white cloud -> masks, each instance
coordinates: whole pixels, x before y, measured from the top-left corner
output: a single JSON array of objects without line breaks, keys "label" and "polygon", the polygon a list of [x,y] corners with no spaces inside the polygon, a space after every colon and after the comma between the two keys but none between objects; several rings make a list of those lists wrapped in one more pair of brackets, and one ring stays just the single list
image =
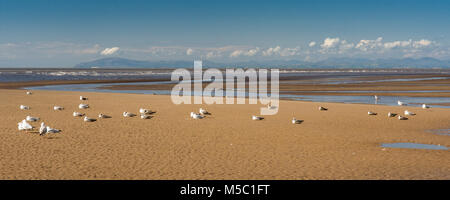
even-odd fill
[{"label": "white cloud", "polygon": [[189,48],[186,50],[186,55],[192,55],[193,51],[193,49]]},{"label": "white cloud", "polygon": [[281,48],[280,46],[277,46],[273,48],[272,47],[267,49],[268,50],[266,50],[262,52],[263,54],[263,56],[271,56],[279,52]]},{"label": "white cloud", "polygon": [[111,47],[113,48],[108,48],[104,49],[101,53],[101,55],[111,55],[117,52],[120,48],[118,47]]},{"label": "white cloud", "polygon": [[413,46],[415,48],[419,48],[429,46],[433,43],[432,41],[424,39],[423,39],[419,41],[414,41]]},{"label": "white cloud", "polygon": [[209,52],[206,54],[206,58],[210,59],[208,58],[213,58],[220,57],[221,56],[219,52],[218,52],[210,51],[212,52]]},{"label": "white cloud", "polygon": [[279,52],[280,56],[284,57],[288,56],[292,56],[296,55],[300,48],[298,47],[294,48],[285,48]]},{"label": "white cloud", "polygon": [[317,44],[315,43],[317,42],[314,41],[310,42],[308,46],[311,47],[313,47]]},{"label": "white cloud", "polygon": [[257,46],[256,48],[248,50],[248,51],[241,50],[237,50],[233,51],[230,55],[231,58],[236,57],[238,57],[242,55],[248,56],[252,56],[256,55],[259,51],[260,50]]},{"label": "white cloud", "polygon": [[374,49],[383,45],[382,42],[383,38],[381,37],[379,37],[375,40],[360,40],[360,42],[354,47],[363,51],[367,51],[373,49]]},{"label": "white cloud", "polygon": [[336,47],[339,43],[340,39],[338,38],[326,38],[321,46],[322,48],[327,49]]}]

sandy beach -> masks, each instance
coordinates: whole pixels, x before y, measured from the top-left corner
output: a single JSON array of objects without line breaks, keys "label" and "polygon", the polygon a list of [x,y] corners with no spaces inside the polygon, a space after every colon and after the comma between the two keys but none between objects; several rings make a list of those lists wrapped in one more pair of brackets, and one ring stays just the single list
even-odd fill
[{"label": "sandy beach", "polygon": [[[0,117],[0,179],[293,179],[297,180],[314,179],[450,179],[450,150],[401,149],[380,147],[382,143],[407,142],[450,146],[450,137],[429,132],[434,129],[448,129],[450,125],[450,111],[444,108],[421,109],[417,107],[287,101],[281,100],[278,115],[267,116],[261,121],[251,121],[251,115],[259,114],[260,105],[173,105],[169,96],[156,95],[76,92],[46,91],[34,91],[32,95],[26,95],[24,90],[10,89],[0,91],[0,107],[3,113]],[[38,117],[48,125],[62,130],[61,134],[54,136],[40,136],[34,132],[25,133],[17,130],[17,123],[28,115]],[[137,114],[140,107],[157,111],[151,119],[143,120],[138,117],[124,118],[121,113],[128,111]],[[88,123],[72,116],[72,111],[79,111],[94,119],[101,112],[113,117],[109,119],[100,119],[96,122]],[[406,109],[418,114],[403,121],[387,117],[387,112],[402,113]],[[203,107],[213,114],[201,120],[194,120],[189,117],[189,113]],[[89,98],[90,109],[80,111],[78,107],[80,94]],[[301,124],[291,124],[292,116],[305,121]],[[64,106],[64,110],[56,112],[52,109],[54,105]],[[21,104],[30,106],[31,110],[18,110]],[[318,111],[319,106],[328,107],[329,111]],[[375,116],[366,115],[368,111],[378,112]],[[37,128],[40,122],[32,122]]]}]

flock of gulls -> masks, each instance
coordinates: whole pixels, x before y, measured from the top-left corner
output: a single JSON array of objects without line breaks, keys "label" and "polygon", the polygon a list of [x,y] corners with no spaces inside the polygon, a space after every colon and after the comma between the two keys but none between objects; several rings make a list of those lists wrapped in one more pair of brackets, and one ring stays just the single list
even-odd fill
[{"label": "flock of gulls", "polygon": [[[27,115],[25,119],[18,123],[18,127],[19,131],[30,131],[35,128],[28,122],[36,122],[41,119],[37,117],[28,116]],[[39,134],[42,136],[51,133],[61,133],[61,130],[52,128],[48,126],[46,126],[44,122],[41,122],[41,125],[39,129]],[[148,109],[140,108],[139,111],[141,119],[150,119],[155,112]],[[88,117],[85,113],[74,111],[72,115],[75,117],[83,117],[83,122],[94,122],[98,119]],[[82,103],[77,107],[80,109],[86,109],[90,108],[89,104]],[[124,112],[123,115],[125,117],[133,117],[138,115],[128,112]],[[111,116],[101,113],[97,117],[102,119],[111,118]],[[52,110],[59,111],[64,110],[64,107],[60,106],[54,106]],[[30,110],[31,108],[25,105],[21,105],[18,107],[22,110]],[[80,101],[86,101],[89,99],[86,97],[80,96]],[[32,92],[28,91],[25,93],[28,95],[32,95]],[[207,112],[201,109],[200,112],[203,113]]]},{"label": "flock of gulls", "polygon": [[[417,114],[407,110],[404,111],[404,116],[398,114],[389,112],[388,115],[388,117],[393,117],[398,116],[397,118],[400,120],[408,120],[408,118],[406,117],[405,116],[413,116]],[[403,102],[399,100],[398,99],[397,104],[400,106],[405,106],[408,104],[404,102]],[[426,109],[430,108],[430,106],[425,104],[422,104],[422,108],[425,109]],[[377,113],[370,111],[369,110],[368,115],[377,115]],[[377,102],[380,99],[377,95],[374,95],[374,98]]]},{"label": "flock of gulls", "polygon": [[[41,119],[37,117],[28,116],[27,115],[25,119],[18,123],[18,129],[21,131],[29,131],[35,128],[28,122],[36,122]],[[39,134],[42,136],[51,133],[60,133],[62,130],[52,128],[48,126],[42,121],[39,130]],[[204,109],[200,107],[199,113],[191,112],[189,116],[193,119],[202,119],[211,114],[211,113]],[[404,116],[394,113],[390,112],[388,114],[388,118],[396,117],[400,120],[405,120],[409,119],[405,116],[413,116],[417,114],[406,110],[404,112]],[[141,108],[139,110],[141,120],[142,119],[150,119],[155,112],[149,109]],[[98,119],[90,118],[83,113],[75,111],[73,113],[73,117],[84,117],[83,120],[85,122],[94,122]],[[129,112],[124,112],[122,117],[134,117],[138,115]],[[88,104],[81,103],[78,107],[80,109],[86,109],[90,108]],[[111,118],[111,116],[100,113],[97,117],[102,119]],[[294,124],[301,124],[304,120],[299,120],[294,117],[291,122]],[[258,121],[265,119],[260,116],[252,115],[252,120]],[[20,105],[20,110],[30,110],[30,107],[25,105]],[[55,106],[52,108],[56,111],[64,110],[64,107],[60,106]],[[396,103],[400,106],[406,106],[407,104],[401,101],[399,101]],[[326,111],[329,109],[324,107],[320,106],[318,111]],[[86,97],[80,96],[80,101],[86,101],[89,99]],[[368,115],[377,115],[377,112],[368,111]],[[268,109],[272,109],[277,108],[269,103],[268,105]],[[422,108],[427,109],[431,107],[423,103]],[[374,97],[377,102],[380,99],[376,94]],[[28,91],[25,93],[28,95],[32,95],[32,92]]]}]

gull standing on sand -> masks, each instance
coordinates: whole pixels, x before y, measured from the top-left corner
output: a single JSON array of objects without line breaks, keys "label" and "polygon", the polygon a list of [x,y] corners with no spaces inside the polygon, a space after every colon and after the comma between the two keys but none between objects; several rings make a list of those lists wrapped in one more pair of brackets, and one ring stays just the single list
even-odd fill
[{"label": "gull standing on sand", "polygon": [[94,122],[98,120],[92,118],[88,118],[86,115],[84,118],[84,122]]},{"label": "gull standing on sand", "polygon": [[150,119],[152,116],[145,114],[141,114],[141,119]]},{"label": "gull standing on sand", "polygon": [[88,100],[88,98],[81,96],[80,95],[80,100]]},{"label": "gull standing on sand", "polygon": [[32,95],[32,92],[28,91],[25,93],[28,95]]},{"label": "gull standing on sand", "polygon": [[29,106],[21,105],[20,104],[20,109],[23,110],[28,110],[31,108]]},{"label": "gull standing on sand", "polygon": [[265,118],[262,117],[253,115],[252,118],[252,120],[256,120],[255,121],[259,120],[263,120]]},{"label": "gull standing on sand", "polygon": [[427,109],[431,107],[425,104],[422,104],[422,108],[425,109]]},{"label": "gull standing on sand", "polygon": [[405,110],[404,113],[406,115],[410,115],[411,116],[416,115],[416,114],[407,110]]},{"label": "gull standing on sand", "polygon": [[407,104],[403,102],[402,103],[399,99],[397,103],[399,106],[403,106],[407,105]]},{"label": "gull standing on sand", "polygon": [[401,120],[408,120],[408,118],[403,116],[400,116],[399,114],[398,119]]},{"label": "gull standing on sand", "polygon": [[196,119],[202,119],[205,117],[200,114],[196,114],[198,113],[191,112],[190,114],[191,118]]},{"label": "gull standing on sand", "polygon": [[59,110],[63,110],[64,108],[60,106],[54,106],[54,108],[52,108],[56,111]]},{"label": "gull standing on sand", "polygon": [[389,112],[388,115],[388,117],[395,117],[397,114]]},{"label": "gull standing on sand", "polygon": [[85,114],[77,112],[73,112],[73,116],[76,117],[81,117],[85,115]]},{"label": "gull standing on sand", "polygon": [[208,111],[202,108],[200,108],[199,111],[199,113],[203,115],[207,115],[210,114]]},{"label": "gull standing on sand", "polygon": [[101,113],[97,116],[100,118],[110,118],[112,117]]},{"label": "gull standing on sand", "polygon": [[39,118],[30,116],[27,116],[26,119],[26,121],[33,122],[35,122],[39,120]]},{"label": "gull standing on sand", "polygon": [[140,114],[150,114],[152,111],[149,109],[140,108],[139,110]]},{"label": "gull standing on sand", "polygon": [[300,124],[304,121],[302,120],[298,120],[294,117],[292,120],[292,124]]},{"label": "gull standing on sand", "polygon": [[377,113],[369,111],[368,110],[368,115],[377,115]]},{"label": "gull standing on sand", "polygon": [[42,122],[41,125],[39,132],[41,136],[46,134],[49,133],[60,133],[61,131],[62,130],[50,128],[49,126],[45,126],[44,122]]},{"label": "gull standing on sand", "polygon": [[28,124],[25,118],[24,120],[18,123],[18,130],[20,131],[25,130],[28,131],[26,130],[31,130],[33,129],[33,125],[32,127],[29,123]]},{"label": "gull standing on sand", "polygon": [[135,114],[127,112],[124,112],[123,115],[125,117],[132,117],[137,116]]},{"label": "gull standing on sand", "polygon": [[324,107],[320,106],[319,109],[321,111],[327,111],[328,109]]},{"label": "gull standing on sand", "polygon": [[79,104],[79,109],[85,109],[89,108],[89,105],[87,104]]}]

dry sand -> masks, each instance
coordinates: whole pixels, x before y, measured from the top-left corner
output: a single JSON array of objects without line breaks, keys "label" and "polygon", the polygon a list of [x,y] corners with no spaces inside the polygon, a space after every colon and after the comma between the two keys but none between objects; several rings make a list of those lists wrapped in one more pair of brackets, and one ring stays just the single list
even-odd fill
[{"label": "dry sand", "polygon": [[[428,133],[428,129],[450,129],[450,109],[433,108],[425,110],[413,107],[286,101],[281,101],[279,113],[259,121],[251,121],[251,115],[259,113],[260,105],[173,105],[169,96],[129,94],[46,91],[34,91],[33,95],[26,95],[24,90],[0,90],[0,106],[2,113],[0,117],[0,179],[450,179],[450,150],[394,149],[380,147],[380,143],[409,142],[450,146],[450,136]],[[51,127],[64,130],[58,136],[40,136],[35,133],[18,132],[16,124],[28,115],[39,117]],[[72,111],[78,111],[79,95],[87,96],[90,109],[80,111],[94,118],[100,113],[111,115],[112,119],[101,119],[93,123],[86,123],[80,118],[72,117]],[[121,117],[124,111],[137,113],[140,107],[155,110],[154,118],[147,120]],[[405,121],[387,117],[388,112],[403,113],[405,108],[418,114]],[[194,120],[189,117],[190,111],[197,111],[201,106],[213,114],[201,120]],[[301,124],[291,124],[292,115],[305,121]],[[54,104],[65,107],[64,111],[53,111]],[[31,106],[29,111],[18,110],[21,104]],[[376,116],[367,116],[367,111],[378,112]],[[319,111],[318,106],[328,107],[329,111]],[[34,126],[38,127],[40,122],[34,122]]]}]

